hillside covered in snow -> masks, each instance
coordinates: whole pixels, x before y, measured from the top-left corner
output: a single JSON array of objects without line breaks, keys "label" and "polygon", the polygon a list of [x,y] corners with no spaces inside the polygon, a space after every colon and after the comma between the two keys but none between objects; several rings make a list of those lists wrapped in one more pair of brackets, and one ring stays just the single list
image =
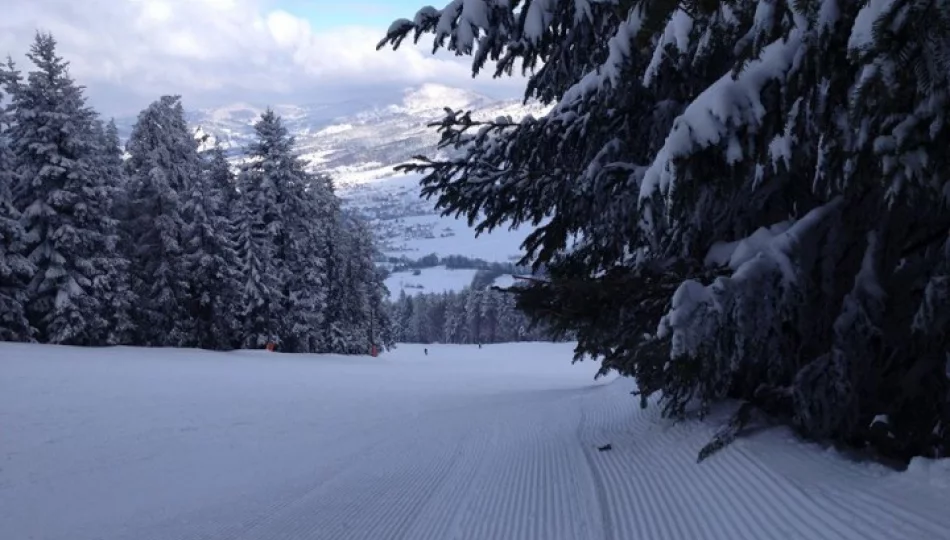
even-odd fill
[{"label": "hillside covered in snow", "polygon": [[[312,170],[330,174],[340,186],[393,176],[392,167],[410,160],[415,155],[432,153],[439,140],[439,134],[427,125],[443,118],[446,107],[457,110],[472,110],[474,118],[489,119],[507,116],[518,119],[529,114],[537,116],[549,109],[536,103],[523,104],[520,100],[499,100],[467,90],[435,84],[406,88],[402,93],[384,97],[345,99],[313,104],[261,104],[235,103],[211,109],[188,111],[188,123],[207,137],[205,144],[209,146],[217,142],[236,155],[253,140],[253,124],[269,106],[282,118],[290,134],[295,137],[301,157],[311,163]],[[133,118],[120,121],[120,129],[133,123]]]},{"label": "hillside covered in snow", "polygon": [[0,457],[0,534],[4,539],[115,540],[226,538],[244,540],[448,539],[595,540],[942,539],[950,532],[948,461],[915,460],[906,474],[847,460],[836,452],[797,442],[786,429],[767,429],[743,439],[701,464],[695,463],[697,450],[711,437],[711,424],[662,420],[655,405],[642,411],[630,396],[633,380],[610,377],[594,381],[597,363],[570,364],[571,343],[467,346],[403,345],[379,358],[136,348],[91,349],[0,343]]}]

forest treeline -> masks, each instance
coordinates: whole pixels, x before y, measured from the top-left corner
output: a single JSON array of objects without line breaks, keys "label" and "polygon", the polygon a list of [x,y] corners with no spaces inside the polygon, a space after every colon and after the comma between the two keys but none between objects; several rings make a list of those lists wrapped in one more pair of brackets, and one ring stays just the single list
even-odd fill
[{"label": "forest treeline", "polygon": [[178,96],[163,96],[141,112],[123,148],[114,122],[106,122],[87,104],[83,88],[73,80],[51,34],[38,34],[27,56],[34,66],[25,76],[9,60],[0,72],[0,340],[93,346],[120,344],[218,349],[261,348],[273,343],[280,351],[363,353],[394,343],[381,272],[376,268],[372,237],[366,225],[343,211],[330,178],[309,172],[294,151],[294,141],[278,116],[268,110],[254,125],[256,137],[236,171],[218,146],[200,152]]}]

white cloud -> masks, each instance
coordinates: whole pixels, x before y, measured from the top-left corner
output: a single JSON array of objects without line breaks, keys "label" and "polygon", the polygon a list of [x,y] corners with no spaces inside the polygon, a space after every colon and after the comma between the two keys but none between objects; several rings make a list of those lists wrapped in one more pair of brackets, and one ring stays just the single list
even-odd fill
[{"label": "white cloud", "polygon": [[0,53],[10,53],[19,59],[29,46],[36,30],[51,31],[59,42],[61,54],[71,61],[73,75],[88,88],[92,103],[108,114],[129,114],[164,93],[183,94],[187,106],[205,106],[237,101],[264,103],[321,101],[362,91],[380,92],[428,81],[516,95],[520,81],[492,82],[487,75],[472,82],[469,61],[448,55],[432,56],[425,45],[418,47],[406,44],[397,51],[374,49],[386,28],[342,27],[316,32],[305,19],[272,7],[270,0],[37,0],[12,0],[12,5],[5,5],[0,23]]},{"label": "white cloud", "polygon": [[145,2],[144,16],[148,19],[160,22],[168,21],[172,15],[172,8],[166,2],[158,1]]}]

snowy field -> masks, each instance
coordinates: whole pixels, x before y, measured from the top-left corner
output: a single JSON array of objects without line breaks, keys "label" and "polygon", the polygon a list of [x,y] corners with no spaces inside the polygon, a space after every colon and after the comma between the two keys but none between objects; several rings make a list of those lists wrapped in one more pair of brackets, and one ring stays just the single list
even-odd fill
[{"label": "snowy field", "polygon": [[427,227],[435,231],[451,231],[452,236],[437,236],[433,238],[417,238],[403,239],[395,244],[399,249],[383,250],[386,255],[420,258],[433,253],[441,257],[453,255],[462,255],[491,262],[516,262],[523,254],[520,247],[532,229],[522,229],[510,230],[503,227],[476,237],[474,229],[469,227],[465,218],[448,217],[431,214],[403,218],[400,223],[405,227]]},{"label": "snowy field", "polygon": [[420,199],[419,174],[391,176],[391,168],[388,177],[341,185],[339,193],[348,208],[358,209],[367,216],[394,215],[399,217],[372,219],[372,226],[382,252],[390,256],[405,256],[413,260],[433,253],[440,256],[460,255],[492,262],[514,262],[523,255],[520,246],[533,229],[527,226],[511,231],[505,226],[477,237],[465,218],[440,216],[434,209],[435,200]]},{"label": "snowy field", "polygon": [[[907,474],[847,461],[834,452],[792,441],[785,430],[769,430],[741,440],[699,465],[694,461],[714,428],[689,422],[672,425],[657,418],[656,409],[639,410],[627,379],[592,381],[595,363],[571,365],[569,344],[454,346],[404,346],[379,358],[131,349],[77,349],[0,343],[0,535],[4,540],[393,539],[419,540],[476,539],[580,540],[587,539],[950,539],[950,467],[947,462],[916,461]],[[610,443],[613,450],[599,452],[596,447]]]},{"label": "snowy field", "polygon": [[391,299],[398,299],[402,291],[411,296],[426,293],[458,292],[470,285],[478,270],[472,269],[449,269],[444,266],[419,269],[419,275],[414,275],[414,271],[395,272],[389,275],[385,281]]}]

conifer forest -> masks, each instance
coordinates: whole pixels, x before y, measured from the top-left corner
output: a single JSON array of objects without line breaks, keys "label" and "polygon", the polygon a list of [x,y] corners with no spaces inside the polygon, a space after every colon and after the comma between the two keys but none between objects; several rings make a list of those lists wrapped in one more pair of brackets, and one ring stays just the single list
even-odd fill
[{"label": "conifer forest", "polygon": [[950,0],[477,0],[321,2],[317,0],[4,0],[0,13],[0,109],[0,540],[292,539],[321,540],[950,540]]},{"label": "conifer forest", "polygon": [[421,157],[401,170],[423,173],[423,192],[447,214],[463,214],[482,232],[509,226],[534,225],[522,263],[545,267],[549,278],[516,291],[519,307],[552,328],[577,334],[577,355],[602,358],[602,373],[616,371],[635,378],[643,405],[656,394],[665,415],[683,419],[729,397],[745,404],[702,455],[721,447],[744,428],[761,421],[786,423],[804,436],[837,442],[899,459],[950,454],[950,129],[946,118],[950,87],[950,4],[945,0],[708,0],[545,0],[494,2],[455,0],[393,23],[377,48],[398,48],[409,40],[470,58],[473,76],[526,78],[524,98],[552,105],[540,118],[475,120],[464,110],[451,110],[438,125],[443,153]]},{"label": "conifer forest", "polygon": [[33,64],[25,74],[9,60],[1,71],[0,141],[0,340],[88,346],[131,345],[158,347],[192,347],[221,350],[273,347],[283,352],[329,352],[365,354],[394,344],[381,274],[374,262],[374,246],[366,225],[342,210],[329,177],[307,172],[281,119],[270,110],[255,123],[256,141],[247,148],[242,165],[235,170],[219,146],[199,152],[200,144],[186,122],[180,96],[162,96],[141,112],[123,149],[114,122],[106,121],[87,105],[83,87],[71,78],[67,62],[57,54],[54,36],[39,32],[27,56]]}]

